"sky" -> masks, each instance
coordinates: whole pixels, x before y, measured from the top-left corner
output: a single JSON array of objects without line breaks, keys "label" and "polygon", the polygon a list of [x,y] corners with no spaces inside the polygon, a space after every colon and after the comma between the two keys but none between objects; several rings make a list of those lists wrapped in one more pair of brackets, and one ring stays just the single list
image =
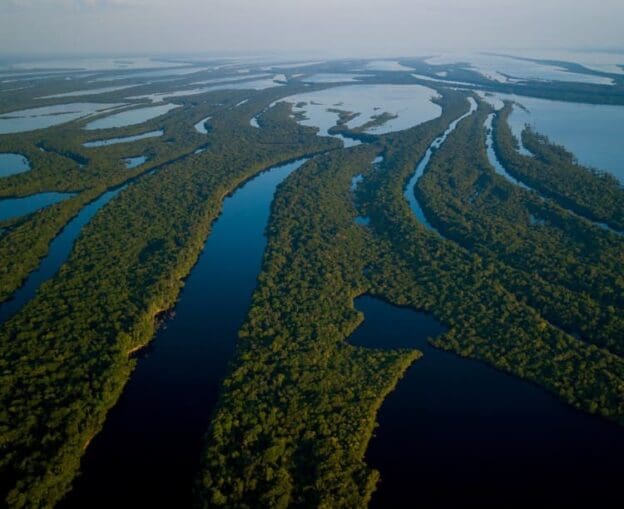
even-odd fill
[{"label": "sky", "polygon": [[6,55],[91,54],[242,54],[275,53],[328,56],[416,56],[435,51],[498,51],[510,49],[624,48],[624,0],[272,0],[0,0],[0,53]]}]

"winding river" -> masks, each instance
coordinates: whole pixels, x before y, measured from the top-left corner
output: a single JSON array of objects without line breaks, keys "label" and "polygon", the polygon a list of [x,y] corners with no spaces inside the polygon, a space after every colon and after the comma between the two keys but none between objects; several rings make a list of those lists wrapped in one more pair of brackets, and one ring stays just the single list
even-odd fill
[{"label": "winding river", "polygon": [[269,218],[272,199],[278,184],[307,161],[303,160],[274,167],[246,183],[224,201],[222,213],[215,222],[196,265],[188,277],[175,310],[175,317],[160,328],[149,348],[141,354],[136,368],[119,402],[110,412],[103,430],[94,439],[83,458],[83,474],[75,483],[75,488],[61,506],[70,508],[127,506],[146,507],[191,507],[192,481],[198,469],[202,443],[227,365],[233,354],[238,332],[248,310],[266,245],[264,233]]},{"label": "winding river", "polygon": [[69,256],[75,241],[85,225],[90,221],[97,212],[120,192],[125,186],[102,193],[100,197],[83,207],[79,213],[71,220],[66,225],[50,244],[47,254],[40,263],[37,269],[30,273],[25,282],[7,301],[0,303],[0,324],[2,324],[17,312],[30,300],[34,297],[37,290],[42,284],[56,274],[59,269]]},{"label": "winding river", "polygon": [[404,192],[404,196],[408,202],[414,214],[417,218],[426,228],[436,232],[441,235],[439,231],[429,223],[425,215],[423,210],[418,201],[415,192],[417,183],[424,173],[435,150],[439,149],[456,127],[460,121],[472,114],[477,108],[477,103],[472,97],[468,98],[470,103],[470,107],[469,111],[452,122],[443,134],[434,140],[428,148],[424,156],[419,162],[413,175],[408,182]]}]

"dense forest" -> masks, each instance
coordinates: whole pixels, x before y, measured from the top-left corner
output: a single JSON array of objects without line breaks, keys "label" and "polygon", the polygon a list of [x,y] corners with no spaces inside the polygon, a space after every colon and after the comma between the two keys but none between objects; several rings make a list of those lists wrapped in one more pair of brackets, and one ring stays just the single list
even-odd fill
[{"label": "dense forest", "polygon": [[518,144],[507,122],[514,103],[506,102],[504,108],[497,114],[493,123],[495,148],[498,156],[510,174],[534,188],[561,205],[595,221],[604,222],[616,230],[624,231],[624,191],[618,180],[610,174],[580,166],[571,154],[562,147],[552,144],[547,137],[535,132],[528,126],[522,133],[522,143],[535,157],[524,155],[518,152]]},{"label": "dense forest", "polygon": [[[306,156],[312,158],[280,185],[273,201],[266,253],[250,307],[201,451],[201,468],[195,480],[195,499],[200,507],[367,507],[381,475],[364,461],[381,404],[421,353],[414,350],[366,349],[349,345],[349,337],[363,320],[353,301],[364,293],[432,314],[446,329],[432,344],[530,381],[578,409],[624,424],[624,237],[613,230],[624,231],[624,192],[613,176],[581,166],[570,153],[528,127],[522,134],[522,143],[534,156],[523,156],[507,122],[513,103],[496,112],[470,89],[601,103],[624,103],[623,81],[616,79],[612,88],[582,83],[496,83],[460,65],[433,66],[420,59],[404,59],[411,72],[364,72],[360,84],[421,83],[436,90],[441,116],[405,130],[376,136],[368,131],[396,117],[382,108],[358,129],[347,125],[360,114],[340,104],[327,105],[338,123],[328,131],[362,143],[345,149],[339,138],[319,137],[316,129],[299,125],[306,116],[281,99],[336,85],[303,82],[308,74],[346,72],[365,62],[318,63],[265,90],[225,89],[175,96],[176,109],[136,125],[88,131],[84,126],[111,113],[106,111],[56,127],[0,136],[0,151],[25,155],[33,169],[0,179],[0,200],[52,191],[74,193],[67,200],[0,223],[0,305],[11,298],[47,254],[52,240],[88,205],[111,190],[122,190],[85,225],[58,273],[40,286],[35,296],[0,327],[0,495],[10,507],[53,507],[70,491],[86,447],[105,424],[107,413],[117,402],[138,360],[131,354],[149,344],[163,313],[173,308],[219,214],[224,198],[257,174],[274,165]],[[120,82],[133,91],[110,91],[97,99],[124,111],[153,106],[149,94],[161,94],[240,77],[224,63],[224,70],[198,68],[193,77],[151,82],[124,72]],[[61,96],[70,86],[99,87],[76,75],[73,84],[62,78],[27,81],[24,90],[0,94],[0,115],[22,108],[72,103],[76,99]],[[405,199],[406,185],[429,147],[453,122],[469,112],[469,99],[479,104],[434,151],[414,194],[435,231],[421,224]],[[526,190],[497,173],[486,155],[486,119],[493,114],[494,151],[510,175],[531,187]],[[448,79],[471,82],[464,90],[414,78],[413,72],[433,77],[443,68]],[[154,131],[158,136],[95,147],[88,142],[139,136]],[[129,170],[124,159],[144,155],[145,163]],[[257,65],[243,80],[267,74]],[[209,116],[206,133],[192,127]]]},{"label": "dense forest", "polygon": [[594,226],[497,175],[489,164],[485,151],[485,134],[483,125],[490,109],[483,102],[478,112],[462,122],[432,159],[429,169],[418,184],[417,195],[431,222],[448,237],[488,261],[495,259],[504,263],[499,276],[504,285],[536,308],[553,324],[588,341],[621,354],[624,350],[621,340],[624,335],[624,324],[622,320],[623,288],[618,277],[623,259],[624,241],[618,236]]},{"label": "dense forest", "polygon": [[[362,469],[362,453],[372,431],[369,419],[379,399],[411,358],[407,355],[386,378],[373,377],[367,370],[373,365],[378,376],[382,371],[370,356],[400,354],[392,351],[366,351],[348,346],[346,340],[358,323],[353,298],[368,291],[397,304],[430,311],[451,328],[434,344],[485,361],[544,386],[572,404],[622,422],[622,380],[624,365],[619,356],[581,341],[548,322],[527,298],[527,278],[507,287],[520,272],[496,257],[477,254],[473,248],[440,237],[418,225],[402,195],[402,186],[427,147],[452,119],[467,111],[469,105],[462,94],[445,91],[443,117],[407,131],[381,136],[373,147],[384,154],[384,163],[374,168],[370,162],[375,154],[363,146],[309,162],[279,190],[275,203],[264,268],[238,348],[238,352],[208,436],[203,471],[196,488],[202,506],[250,506],[255,500],[272,507],[302,506],[349,507],[365,505],[373,487],[374,474]],[[440,161],[465,134],[465,126],[477,126],[475,139],[465,140],[462,148],[483,146],[476,153],[485,157],[484,104],[480,112],[466,119],[451,143],[437,154],[428,178],[440,167],[455,175],[459,189],[464,166]],[[363,174],[355,202],[348,191],[352,176]],[[361,213],[371,218],[370,229],[355,225],[354,218]],[[475,170],[496,180],[485,158]],[[542,296],[543,301],[556,298],[552,292]],[[619,312],[610,317],[620,326]],[[369,378],[362,387],[362,373]],[[622,348],[616,341],[612,349]]]},{"label": "dense forest", "polygon": [[148,342],[153,335],[156,315],[174,304],[183,280],[196,259],[224,196],[246,179],[273,164],[339,147],[337,140],[317,138],[312,129],[299,127],[287,117],[288,109],[284,104],[265,115],[263,131],[240,126],[233,114],[215,115],[210,142],[211,150],[170,163],[126,189],[85,228],[70,257],[57,276],[42,286],[37,295],[22,311],[6,323],[0,334],[1,408],[1,430],[4,452],[0,461],[2,488],[12,506],[45,505],[58,501],[67,490],[77,470],[85,445],[102,425],[107,411],[117,400],[134,364],[127,353]]}]

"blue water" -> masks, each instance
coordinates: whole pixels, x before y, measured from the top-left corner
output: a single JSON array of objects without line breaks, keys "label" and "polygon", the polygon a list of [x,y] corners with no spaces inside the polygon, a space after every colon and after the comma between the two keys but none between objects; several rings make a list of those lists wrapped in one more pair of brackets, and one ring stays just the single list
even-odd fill
[{"label": "blue water", "polygon": [[43,208],[62,201],[63,201],[75,195],[71,193],[46,192],[19,198],[4,198],[0,199],[0,221],[14,218],[30,214]]},{"label": "blue water", "polygon": [[470,111],[453,121],[442,135],[434,140],[427,150],[424,156],[418,164],[414,173],[408,182],[404,192],[404,196],[417,219],[428,229],[440,234],[440,233],[427,219],[417,199],[415,192],[417,182],[424,173],[435,150],[439,149],[450,134],[457,126],[459,122],[473,113],[477,108],[477,103],[473,98],[469,98],[470,104]]},{"label": "blue water", "polygon": [[624,106],[612,106],[569,103],[522,97],[517,97],[518,101],[530,111],[526,112],[516,106],[508,119],[515,136],[520,137],[522,131],[527,123],[540,133],[546,135],[555,143],[562,145],[576,156],[581,164],[612,173],[624,184],[624,146],[622,139],[624,124]]},{"label": "blue water", "polygon": [[145,507],[192,507],[191,492],[202,448],[202,436],[206,432],[228,362],[232,357],[238,333],[249,307],[266,244],[264,233],[269,218],[271,202],[277,185],[306,161],[301,161],[275,167],[248,182],[224,201],[222,214],[215,222],[196,265],[190,273],[175,309],[175,317],[162,326],[148,349],[141,354],[138,364],[119,402],[110,412],[104,429],[91,443],[83,461],[83,474],[62,506],[75,508],[128,506]]},{"label": "blue water", "polygon": [[118,106],[120,104],[87,103],[71,103],[35,108],[7,113],[0,115],[0,134],[26,132],[51,127],[72,121],[95,113],[99,113]]},{"label": "blue water", "polygon": [[351,184],[350,188],[351,192],[355,192],[360,183],[364,180],[364,178],[362,174],[358,174],[351,178]]},{"label": "blue water", "polygon": [[446,329],[429,315],[406,308],[400,308],[369,296],[356,299],[356,308],[364,313],[365,320],[349,339],[350,344],[372,348],[414,348],[424,353],[423,357],[415,362],[384,403],[378,415],[378,428],[366,454],[367,463],[381,472],[381,481],[370,505],[374,508],[396,508],[414,505],[424,507],[610,507],[608,499],[618,500],[620,496],[624,435],[620,427],[603,419],[577,411],[536,386],[475,361],[431,347],[426,339],[443,334]]},{"label": "blue water", "polygon": [[104,129],[124,127],[139,124],[163,115],[180,106],[173,104],[163,104],[165,105],[154,106],[143,108],[133,109],[114,114],[92,121],[85,126],[85,129],[90,130]]},{"label": "blue water", "polygon": [[496,172],[513,184],[521,187],[526,190],[530,190],[531,189],[522,182],[518,180],[508,173],[504,167],[500,162],[495,152],[494,147],[492,129],[492,125],[494,114],[490,114],[487,118],[485,123],[486,133],[486,145],[488,160]]},{"label": "blue water", "polygon": [[[532,191],[544,198],[539,191],[526,185],[509,174],[504,166],[497,157],[493,142],[492,123],[494,114],[490,114],[485,123],[486,133],[486,145],[488,160],[496,172],[513,184],[523,188],[528,191]],[[617,235],[623,235],[624,233],[609,227],[606,223],[595,221],[589,218],[576,213],[572,210],[562,206],[567,212],[580,218],[603,230],[607,230]],[[530,216],[529,221],[532,226],[539,225],[541,226],[547,224],[543,220],[537,220],[534,216]]]},{"label": "blue water", "polygon": [[[500,109],[503,100],[513,101],[523,106],[515,106],[509,118],[509,123],[516,138],[521,142],[521,134],[526,124],[531,125],[534,130],[549,137],[552,142],[563,146],[575,156],[581,164],[611,173],[624,183],[624,145],[621,141],[624,122],[624,105],[597,105],[557,101],[514,95],[494,93],[483,97],[495,107]],[[521,146],[523,155],[532,155]]]},{"label": "blue water", "polygon": [[208,129],[207,131],[206,123],[211,119],[211,115],[201,120],[196,124],[195,123],[194,128],[198,133],[203,134],[208,134]]},{"label": "blue water", "polygon": [[30,273],[25,283],[12,295],[10,299],[0,304],[0,325],[22,308],[26,303],[32,299],[40,285],[55,275],[63,263],[67,260],[76,239],[84,227],[101,208],[120,192],[121,188],[106,192],[94,201],[87,205],[65,226],[61,232],[50,244],[47,255],[43,259],[37,269]]},{"label": "blue water", "polygon": [[93,148],[118,144],[123,143],[127,143],[141,140],[155,137],[159,137],[164,134],[164,130],[156,130],[137,135],[124,137],[113,138],[102,140],[98,140],[84,143],[83,146],[87,148]]},{"label": "blue water", "polygon": [[124,162],[127,169],[132,169],[137,167],[140,166],[145,163],[148,159],[146,156],[138,156],[136,157],[131,157],[124,159]]},{"label": "blue water", "polygon": [[31,169],[30,163],[26,157],[20,154],[8,153],[0,153],[0,177],[4,177],[25,172]]}]

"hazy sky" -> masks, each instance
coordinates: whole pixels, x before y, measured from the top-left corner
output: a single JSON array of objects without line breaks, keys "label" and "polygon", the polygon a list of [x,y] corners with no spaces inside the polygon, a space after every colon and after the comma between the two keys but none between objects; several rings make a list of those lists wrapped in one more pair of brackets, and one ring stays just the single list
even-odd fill
[{"label": "hazy sky", "polygon": [[521,48],[624,47],[624,0],[193,0],[0,0],[0,52],[6,54],[27,53],[112,53],[116,54],[202,52],[206,53],[304,51],[343,56],[419,55],[430,50],[498,50]]}]

